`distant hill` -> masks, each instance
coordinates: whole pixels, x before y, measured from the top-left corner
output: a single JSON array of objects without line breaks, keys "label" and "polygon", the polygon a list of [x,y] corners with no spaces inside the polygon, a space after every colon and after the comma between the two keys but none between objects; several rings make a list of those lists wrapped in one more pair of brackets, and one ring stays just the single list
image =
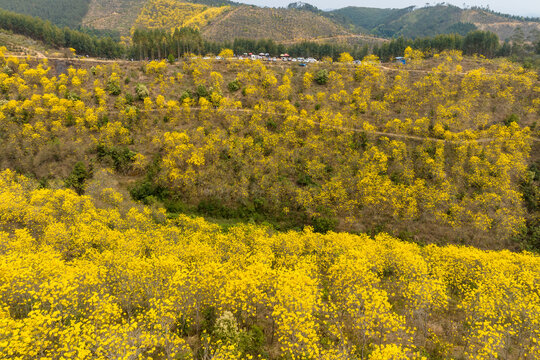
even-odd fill
[{"label": "distant hill", "polygon": [[37,16],[45,20],[48,20],[55,24],[60,26],[77,27],[82,24],[82,19],[88,13],[89,3],[93,0],[0,0],[0,8],[19,13],[33,16]]},{"label": "distant hill", "polygon": [[[182,6],[187,3],[199,5],[204,5],[207,7],[221,7],[227,5],[235,5],[236,3],[226,0],[173,0],[165,1],[143,0],[90,0],[89,10],[82,20],[83,25],[87,27],[92,27],[103,30],[106,29],[113,29],[118,31],[124,35],[128,35],[130,30],[135,26],[140,25],[141,21],[148,23],[148,21],[141,19],[141,15],[153,15],[155,23],[166,23],[165,28],[171,28],[172,20],[168,17],[164,20],[161,15],[162,13],[171,14],[177,8]],[[178,27],[185,20],[185,16],[176,17]],[[157,11],[155,3],[160,3],[162,11]],[[154,29],[157,26],[149,26]]]},{"label": "distant hill", "polygon": [[341,23],[353,31],[358,32],[362,32],[366,31],[370,32],[381,24],[385,24],[398,19],[405,14],[413,10],[413,7],[401,9],[385,9],[361,7],[347,7],[331,11],[325,13],[325,15],[337,22]]},{"label": "distant hill", "polygon": [[525,38],[534,37],[536,31],[540,32],[540,22],[532,20],[538,20],[496,13],[483,9],[476,8],[472,9],[463,9],[450,5],[436,5],[419,8],[409,7],[401,9],[387,9],[356,7],[351,7],[325,12],[324,15],[354,32],[366,32],[383,37],[394,37],[401,36],[412,38],[431,36],[446,33],[457,33],[463,35],[475,29],[488,30],[497,34],[501,40],[506,40],[512,37],[518,27],[522,30]]},{"label": "distant hill", "polygon": [[495,33],[503,40],[510,39],[515,33],[518,28],[523,32],[524,38],[532,41],[540,35],[540,19],[537,18],[533,19],[516,17],[503,14],[499,14],[480,9],[469,9],[462,12],[462,21],[474,23],[479,29],[491,31]]},{"label": "distant hill", "polygon": [[255,39],[270,38],[276,41],[285,41],[305,39],[314,39],[320,37],[331,37],[348,34],[344,27],[323,16],[307,11],[292,9],[263,8],[252,6],[239,6],[202,29],[203,36],[218,41],[229,40],[239,37]]},{"label": "distant hill", "polygon": [[438,34],[451,32],[452,27],[461,22],[461,17],[462,9],[454,6],[448,6],[438,5],[436,6],[421,8],[406,12],[401,16],[386,23],[378,25],[375,29],[375,32],[383,36],[388,37],[397,35],[407,37],[421,37],[437,35]]},{"label": "distant hill", "polygon": [[82,24],[85,26],[103,30],[106,29],[114,29],[125,35],[129,34],[129,29],[131,29],[147,0],[90,0],[89,10],[82,20]]},{"label": "distant hill", "polygon": [[182,27],[201,28],[206,26],[221,15],[230,10],[230,6],[210,6],[185,2],[180,2],[176,0],[149,0],[144,6],[136,21],[132,28],[159,29],[164,29],[171,30]]}]

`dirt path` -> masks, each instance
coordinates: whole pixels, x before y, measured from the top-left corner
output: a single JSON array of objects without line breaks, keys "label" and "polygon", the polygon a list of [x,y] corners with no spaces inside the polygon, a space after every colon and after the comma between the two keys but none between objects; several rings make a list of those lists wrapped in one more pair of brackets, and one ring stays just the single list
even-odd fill
[{"label": "dirt path", "polygon": [[[21,49],[26,52],[30,53],[34,53],[36,58],[41,59],[43,59],[47,57],[41,52],[37,50],[26,47],[6,40],[6,42],[10,44],[10,45]],[[20,58],[24,58],[28,57],[28,55],[22,56],[24,55],[11,55],[14,57]]]},{"label": "dirt path", "polygon": [[[496,138],[485,138],[466,140],[451,140],[429,137],[425,137],[413,135],[376,131],[367,131],[363,129],[338,126],[316,122],[315,121],[299,118],[300,121],[311,123],[320,127],[326,127],[342,131],[346,131],[362,133],[369,135],[373,135],[384,136],[394,138],[400,138],[419,141],[424,141],[428,140],[433,142],[458,144],[474,142],[481,143],[485,143],[497,140]],[[281,113],[262,111],[258,111],[251,109],[245,109],[223,108],[218,110],[215,112],[245,113],[254,114],[252,113],[282,116],[295,116],[295,114]],[[139,112],[147,113],[162,112],[166,112],[166,109],[138,109]],[[201,111],[206,109],[199,107],[189,107],[189,111]],[[536,142],[540,142],[540,138],[530,137],[531,141]],[[114,111],[109,111],[108,114],[117,114],[122,111],[116,110]]]},{"label": "dirt path", "polygon": [[[144,60],[139,60],[133,61],[122,59],[101,59],[80,57],[80,58],[50,57],[45,56],[44,54],[36,50],[28,49],[28,50],[37,53],[36,59],[43,59],[69,61],[76,61],[90,63],[112,63],[127,64],[125,63],[135,64],[140,63],[145,64],[150,61]],[[381,64],[374,64],[378,67],[385,70],[394,72],[399,71],[406,71],[414,73],[422,73],[426,74],[434,72],[431,69],[425,70],[405,68],[407,67],[399,68],[391,67]],[[283,68],[289,66],[297,66],[299,62],[283,61],[279,61],[275,62],[265,61],[264,65],[268,67],[278,67]],[[354,64],[333,63],[335,64],[339,64],[339,66],[354,67],[359,65]],[[452,72],[452,74],[462,75],[463,76],[468,74],[468,72]],[[9,55],[18,58],[26,58],[29,56],[21,55]],[[491,73],[487,72],[484,74],[498,76],[503,74],[497,73]],[[241,61],[238,59],[234,58],[225,61]]]},{"label": "dirt path", "polygon": [[218,25],[233,15],[233,14],[241,9],[241,7],[238,7],[232,10],[228,11],[227,11],[226,15],[221,17],[221,18],[209,26],[206,26],[205,29],[203,29],[202,33],[204,33],[204,30],[207,29],[211,28],[209,27],[214,27]]},{"label": "dirt path", "polygon": [[[309,41],[313,42],[336,41],[342,40],[350,38],[355,38],[367,41],[380,42],[387,42],[390,40],[367,35],[357,34],[347,34],[345,35],[338,35],[330,37],[319,38],[309,39]],[[304,39],[292,39],[294,40],[282,41],[280,43],[288,45],[298,43],[306,40]]]}]

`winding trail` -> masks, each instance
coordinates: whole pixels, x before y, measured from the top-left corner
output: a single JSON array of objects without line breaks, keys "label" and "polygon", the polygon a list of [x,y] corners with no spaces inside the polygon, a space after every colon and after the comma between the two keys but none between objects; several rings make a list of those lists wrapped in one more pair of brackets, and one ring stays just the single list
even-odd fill
[{"label": "winding trail", "polygon": [[[367,135],[373,135],[390,137],[395,138],[400,138],[419,141],[425,141],[427,140],[440,143],[449,143],[458,144],[475,142],[480,143],[485,143],[500,140],[496,138],[486,138],[462,140],[452,140],[430,137],[425,137],[414,135],[376,131],[372,131],[356,128],[346,127],[320,123],[312,120],[300,118],[297,114],[280,113],[250,109],[234,108],[223,108],[221,109],[213,109],[219,112],[258,114],[265,114],[277,116],[298,116],[298,119],[303,122],[334,129],[344,131],[363,133]],[[167,112],[167,109],[136,109],[140,112],[146,113],[163,112]],[[202,111],[207,109],[200,107],[189,107],[189,111]],[[540,138],[529,136],[530,141],[540,142]],[[123,112],[120,110],[116,110],[107,112],[110,114],[117,114]]]}]

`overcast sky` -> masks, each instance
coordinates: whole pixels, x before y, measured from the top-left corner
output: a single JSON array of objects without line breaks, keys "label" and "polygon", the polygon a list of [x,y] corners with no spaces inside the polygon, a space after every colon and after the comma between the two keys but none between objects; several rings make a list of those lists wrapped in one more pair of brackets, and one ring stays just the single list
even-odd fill
[{"label": "overcast sky", "polygon": [[[529,16],[540,16],[540,0],[492,0],[484,1],[480,0],[454,1],[451,0],[446,2],[463,8],[464,3],[468,6],[486,6],[495,11],[516,15]],[[388,8],[403,8],[412,5],[423,6],[429,1],[422,1],[414,0],[410,1],[398,0],[306,0],[304,1],[324,10],[329,9],[335,9],[350,6]],[[235,0],[240,2],[262,6],[285,7],[290,3],[297,0]],[[428,3],[433,5],[438,2],[432,1]]]}]

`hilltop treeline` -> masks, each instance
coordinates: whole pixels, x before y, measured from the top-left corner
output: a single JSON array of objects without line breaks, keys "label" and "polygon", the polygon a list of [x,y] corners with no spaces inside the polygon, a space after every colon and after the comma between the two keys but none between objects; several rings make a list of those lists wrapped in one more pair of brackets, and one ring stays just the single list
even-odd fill
[{"label": "hilltop treeline", "polygon": [[380,58],[385,59],[402,54],[407,47],[424,51],[433,51],[437,52],[445,50],[461,50],[466,54],[470,55],[477,54],[489,57],[510,55],[511,49],[507,43],[500,45],[498,36],[491,32],[478,30],[469,32],[465,37],[457,34],[448,34],[438,35],[433,37],[419,38],[412,40],[401,37],[393,40],[373,49],[373,53],[379,56]]},{"label": "hilltop treeline", "polygon": [[33,0],[0,0],[0,8],[22,14],[34,16],[38,16],[44,20],[48,20],[59,26],[67,26],[74,28],[80,26],[83,18],[88,11],[90,0],[41,0],[37,1]]},{"label": "hilltop treeline", "polygon": [[67,27],[61,28],[39,18],[20,14],[0,9],[0,28],[30,37],[41,41],[50,46],[57,47],[67,47],[74,48],[78,53],[92,56],[112,58],[120,58],[125,54],[125,50],[123,46],[109,37],[97,37],[81,31],[73,30]]},{"label": "hilltop treeline", "polygon": [[535,17],[523,16],[507,14],[499,12],[492,10],[487,7],[477,6],[472,6],[471,9],[484,11],[498,16],[514,20],[532,22],[540,22],[540,17]]}]

